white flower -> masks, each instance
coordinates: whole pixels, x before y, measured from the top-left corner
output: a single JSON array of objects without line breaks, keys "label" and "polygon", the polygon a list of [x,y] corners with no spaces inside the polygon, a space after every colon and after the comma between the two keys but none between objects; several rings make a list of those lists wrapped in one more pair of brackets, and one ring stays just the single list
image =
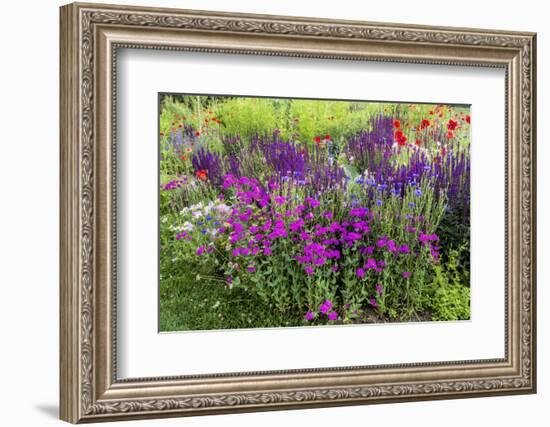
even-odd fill
[{"label": "white flower", "polygon": [[191,222],[187,221],[186,221],[181,228],[182,231],[192,231],[194,227],[194,226]]},{"label": "white flower", "polygon": [[230,207],[223,203],[221,203],[216,206],[216,210],[221,213],[226,214],[230,212]]},{"label": "white flower", "polygon": [[190,206],[190,210],[193,211],[197,211],[202,209],[203,208],[203,204],[204,203],[200,202],[194,205]]}]

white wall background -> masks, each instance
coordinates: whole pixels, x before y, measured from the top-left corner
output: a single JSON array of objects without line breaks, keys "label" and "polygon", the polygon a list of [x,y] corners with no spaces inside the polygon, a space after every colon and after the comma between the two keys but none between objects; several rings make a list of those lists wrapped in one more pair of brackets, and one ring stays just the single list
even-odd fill
[{"label": "white wall background", "polygon": [[[62,3],[56,0],[8,2],[2,6],[0,88],[0,275],[0,318],[2,346],[0,352],[0,397],[2,426],[45,426],[62,424],[57,419],[58,385],[58,82],[58,8]],[[263,425],[388,425],[431,426],[498,425],[503,427],[520,425],[547,426],[550,402],[548,366],[550,358],[550,340],[548,336],[550,293],[545,286],[550,276],[550,268],[545,260],[550,254],[550,243],[542,237],[550,235],[548,223],[543,220],[550,215],[550,194],[546,189],[550,176],[550,169],[544,167],[550,160],[550,151],[545,144],[543,118],[550,116],[550,103],[547,77],[550,73],[550,36],[544,2],[534,0],[481,2],[468,0],[415,2],[404,0],[387,2],[279,0],[275,3],[239,0],[161,0],[132,0],[133,4],[229,11],[424,24],[534,31],[538,32],[538,89],[539,155],[538,192],[539,309],[538,330],[539,390],[538,395],[500,397],[308,410],[273,412],[150,421],[127,422],[124,426],[175,425],[199,426],[230,425],[250,426]]]}]

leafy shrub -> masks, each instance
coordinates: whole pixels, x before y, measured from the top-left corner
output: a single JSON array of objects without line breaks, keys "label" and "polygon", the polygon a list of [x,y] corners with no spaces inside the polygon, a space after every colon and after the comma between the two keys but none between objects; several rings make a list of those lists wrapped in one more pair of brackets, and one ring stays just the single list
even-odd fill
[{"label": "leafy shrub", "polygon": [[451,250],[449,253],[449,258],[446,264],[433,265],[434,277],[430,287],[431,295],[429,305],[432,311],[432,320],[468,320],[470,317],[470,298],[469,277],[468,270],[459,270],[457,261],[460,257],[461,250]]}]

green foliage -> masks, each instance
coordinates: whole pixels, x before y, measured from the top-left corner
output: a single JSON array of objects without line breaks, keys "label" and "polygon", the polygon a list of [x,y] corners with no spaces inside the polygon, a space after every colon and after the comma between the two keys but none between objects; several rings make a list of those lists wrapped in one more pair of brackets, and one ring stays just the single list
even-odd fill
[{"label": "green foliage", "polygon": [[460,256],[460,250],[451,250],[449,256],[449,261],[445,264],[438,264],[433,266],[434,276],[429,289],[430,299],[428,304],[432,311],[432,320],[468,320],[470,317],[470,299],[469,276],[469,270],[459,269],[458,260]]}]

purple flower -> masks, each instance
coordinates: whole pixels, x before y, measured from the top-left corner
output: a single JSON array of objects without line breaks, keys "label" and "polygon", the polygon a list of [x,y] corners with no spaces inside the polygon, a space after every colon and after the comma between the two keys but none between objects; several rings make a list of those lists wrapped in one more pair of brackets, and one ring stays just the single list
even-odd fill
[{"label": "purple flower", "polygon": [[359,233],[355,232],[347,232],[342,238],[346,241],[350,241],[360,240],[362,237],[363,236]]},{"label": "purple flower", "polygon": [[205,250],[205,246],[200,246],[197,250],[197,255],[202,255]]},{"label": "purple flower", "polygon": [[327,299],[327,300],[324,301],[319,308],[319,312],[320,311],[325,314],[327,314],[328,311],[332,309],[332,305],[333,306],[331,301]]},{"label": "purple flower", "polygon": [[250,273],[254,273],[256,270],[257,269],[253,266],[249,266],[248,265],[247,270]]},{"label": "purple flower", "polygon": [[384,247],[387,243],[388,240],[387,237],[384,236],[378,240],[376,244],[378,248]]},{"label": "purple flower", "polygon": [[412,274],[408,271],[404,271],[402,274],[405,279],[408,279],[411,275]]},{"label": "purple flower", "polygon": [[366,263],[365,266],[366,269],[375,269],[377,268],[377,264],[375,259],[373,258],[369,258]]},{"label": "purple flower", "polygon": [[298,218],[298,219],[290,223],[289,226],[290,231],[295,232],[297,232],[301,230],[305,224],[304,220],[302,218]]},{"label": "purple flower", "polygon": [[331,311],[333,312],[328,313],[328,318],[331,320],[337,320],[338,316],[338,313],[335,311]]},{"label": "purple flower", "polygon": [[309,241],[311,240],[311,236],[306,232],[301,231],[303,232],[300,233],[300,239],[303,241]]},{"label": "purple flower", "polygon": [[286,202],[286,200],[285,196],[276,196],[274,199],[277,204],[282,205]]},{"label": "purple flower", "polygon": [[406,254],[410,252],[408,245],[402,245],[397,248],[397,249],[399,253],[403,253]]},{"label": "purple flower", "polygon": [[306,197],[305,200],[305,202],[309,204],[311,208],[314,208],[320,205],[320,202],[318,200],[308,197]]},{"label": "purple flower", "polygon": [[308,321],[312,321],[314,319],[315,315],[310,309],[306,314],[305,317],[306,320]]},{"label": "purple flower", "polygon": [[364,278],[365,274],[365,270],[362,268],[358,268],[356,272],[356,275],[360,278]]},{"label": "purple flower", "polygon": [[369,210],[367,209],[369,208],[361,207],[355,207],[357,208],[352,208],[349,213],[350,217],[351,216],[362,218],[368,215]]},{"label": "purple flower", "polygon": [[232,284],[233,283],[233,279],[232,276],[228,276],[227,278],[227,282],[228,284]]},{"label": "purple flower", "polygon": [[370,304],[375,308],[378,308],[378,305],[375,298],[371,298],[370,300]]},{"label": "purple flower", "polygon": [[268,256],[272,254],[272,250],[268,247],[264,248],[263,251],[264,255]]},{"label": "purple flower", "polygon": [[377,295],[381,295],[383,291],[383,289],[382,285],[378,283],[378,284],[375,285],[376,292],[379,294]]},{"label": "purple flower", "polygon": [[304,269],[307,275],[309,276],[313,275],[314,271],[312,267],[308,265],[307,264]]}]

